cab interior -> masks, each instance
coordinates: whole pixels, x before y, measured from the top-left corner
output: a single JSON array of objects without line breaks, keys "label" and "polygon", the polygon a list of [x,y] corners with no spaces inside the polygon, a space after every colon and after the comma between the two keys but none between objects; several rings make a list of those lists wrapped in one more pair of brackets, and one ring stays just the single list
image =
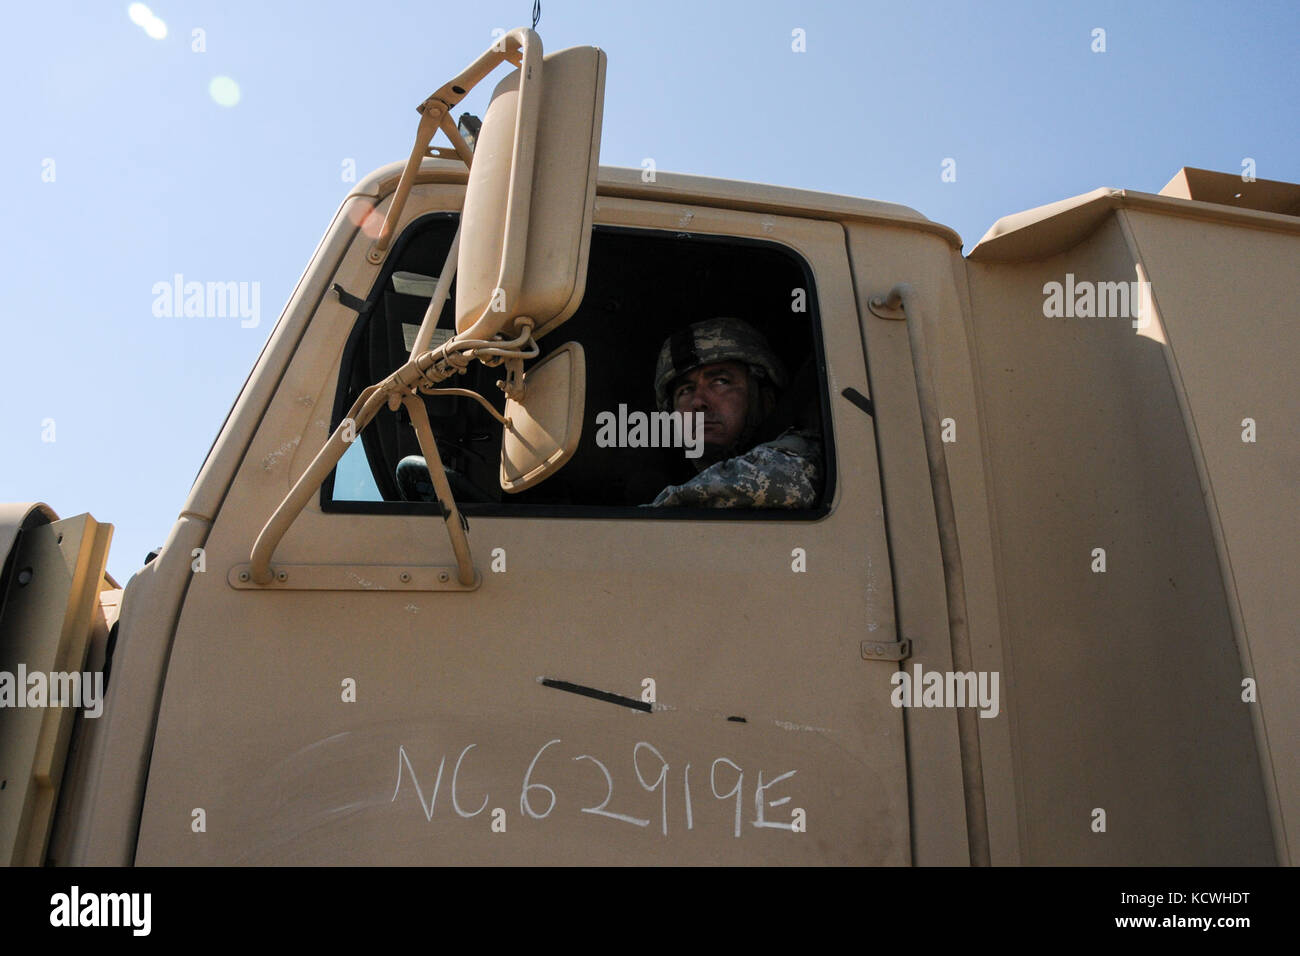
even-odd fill
[{"label": "cab interior", "polygon": [[[660,345],[673,331],[716,315],[743,318],[762,332],[785,365],[789,380],[756,440],[767,441],[793,426],[822,433],[829,475],[833,475],[831,442],[823,427],[826,406],[825,373],[818,331],[817,297],[808,265],[789,248],[772,242],[597,225],[593,228],[586,291],[580,307],[570,319],[538,341],[542,358],[567,341],[577,340],[585,350],[587,388],[581,441],[573,456],[553,477],[514,495],[499,487],[499,462],[502,428],[479,404],[464,396],[427,396],[425,402],[457,504],[465,515],[527,512],[539,514],[633,508],[650,502],[664,486],[687,480],[696,473],[681,449],[598,447],[595,419],[601,411],[655,410],[653,376]],[[456,229],[457,214],[441,213],[421,217],[400,235],[374,289],[370,289],[343,354],[344,375],[335,401],[333,423],[337,426],[361,390],[381,379],[405,362],[429,302],[428,295],[410,294],[411,285],[401,273],[437,278]],[[382,410],[359,437],[373,487],[366,497],[336,492],[333,477],[323,487],[325,510],[440,512],[436,501],[404,499],[396,477],[398,462],[421,451],[404,410]],[[496,384],[505,371],[472,361],[467,372],[445,384],[475,390],[501,411],[506,399]],[[437,327],[446,336],[454,329],[455,283]],[[830,499],[829,489],[823,489],[817,504]]]}]

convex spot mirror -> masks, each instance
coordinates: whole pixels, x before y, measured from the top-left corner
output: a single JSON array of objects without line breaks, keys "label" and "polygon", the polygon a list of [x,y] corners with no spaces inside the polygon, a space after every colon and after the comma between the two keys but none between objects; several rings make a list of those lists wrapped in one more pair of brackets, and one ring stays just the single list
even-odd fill
[{"label": "convex spot mirror", "polygon": [[516,493],[538,484],[558,471],[574,454],[581,438],[585,403],[585,354],[579,342],[568,342],[528,370],[524,377],[524,395],[522,403],[507,398],[504,414],[510,423],[504,430],[501,452],[500,485],[505,492]]},{"label": "convex spot mirror", "polygon": [[594,47],[574,47],[530,62],[528,58],[496,87],[477,139],[462,213],[455,312],[457,333],[470,339],[488,339],[500,331],[512,337],[517,333],[516,317],[532,317],[536,339],[557,327],[577,310],[585,289],[598,164],[606,61],[605,53]]}]

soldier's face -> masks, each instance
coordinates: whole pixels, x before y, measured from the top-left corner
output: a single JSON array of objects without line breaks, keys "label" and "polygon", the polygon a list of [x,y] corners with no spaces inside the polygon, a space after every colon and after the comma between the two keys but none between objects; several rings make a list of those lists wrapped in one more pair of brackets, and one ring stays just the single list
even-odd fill
[{"label": "soldier's face", "polygon": [[727,361],[703,366],[685,374],[674,387],[673,396],[674,410],[687,414],[697,412],[704,412],[704,440],[706,451],[729,449],[738,441],[745,427],[749,404],[750,381],[747,367],[740,362]]}]

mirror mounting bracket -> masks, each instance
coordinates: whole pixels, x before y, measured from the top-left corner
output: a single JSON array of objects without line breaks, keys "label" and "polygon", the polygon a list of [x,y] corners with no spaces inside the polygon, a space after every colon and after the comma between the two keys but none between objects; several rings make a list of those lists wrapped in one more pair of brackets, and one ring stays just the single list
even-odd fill
[{"label": "mirror mounting bracket", "polygon": [[[502,62],[509,62],[524,71],[525,76],[534,71],[525,66],[542,59],[542,42],[534,30],[517,27],[505,34],[456,77],[424,100],[416,109],[420,114],[415,142],[403,170],[380,232],[367,253],[367,260],[374,264],[382,262],[392,242],[396,226],[408,198],[423,159],[436,154],[431,149],[431,142],[439,128],[447,135],[457,156],[468,166],[472,165],[472,152],[460,134],[452,117],[452,110],[473,88]],[[442,156],[442,147],[434,147],[437,155]]]},{"label": "mirror mounting bracket", "polygon": [[506,378],[497,382],[497,386],[504,392],[507,398],[518,403],[523,403],[526,389],[522,358],[511,358],[504,362],[506,370]]}]

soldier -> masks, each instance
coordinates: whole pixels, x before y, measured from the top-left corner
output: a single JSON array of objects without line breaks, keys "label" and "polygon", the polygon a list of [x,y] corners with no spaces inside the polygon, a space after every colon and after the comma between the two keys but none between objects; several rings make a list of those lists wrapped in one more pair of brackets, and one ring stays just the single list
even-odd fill
[{"label": "soldier", "polygon": [[754,436],[777,402],[777,391],[786,385],[785,369],[762,335],[750,325],[735,318],[713,318],[679,331],[665,340],[659,354],[654,383],[659,410],[704,414],[704,453],[692,462],[699,473],[686,483],[665,487],[650,505],[731,508],[805,508],[813,506],[820,487],[822,454],[820,436],[812,432],[789,429],[770,442],[754,445]]}]

